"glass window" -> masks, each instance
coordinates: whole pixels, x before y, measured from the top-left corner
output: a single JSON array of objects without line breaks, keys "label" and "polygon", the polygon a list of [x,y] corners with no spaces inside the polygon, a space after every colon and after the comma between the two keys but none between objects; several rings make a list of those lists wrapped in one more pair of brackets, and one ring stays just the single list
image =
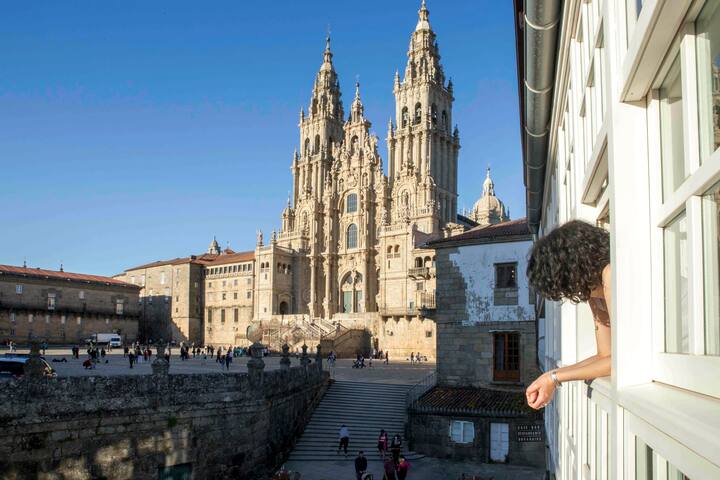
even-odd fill
[{"label": "glass window", "polygon": [[48,310],[54,310],[56,305],[56,297],[55,293],[48,293],[48,302],[47,306]]},{"label": "glass window", "polygon": [[709,1],[702,10],[696,22],[696,50],[699,106],[698,106],[700,137],[700,162],[706,160],[720,145],[720,1]]},{"label": "glass window", "polygon": [[18,283],[15,287],[16,294],[21,295],[23,292],[23,285],[19,284]]},{"label": "glass window", "polygon": [[678,353],[689,353],[689,320],[688,297],[688,258],[687,225],[686,213],[682,213],[667,226],[664,231],[665,300],[665,348],[667,352]]},{"label": "glass window", "polygon": [[349,213],[353,213],[357,211],[357,194],[352,193],[347,196],[347,205],[346,212]]},{"label": "glass window", "polygon": [[474,425],[472,422],[455,420],[451,422],[450,429],[450,438],[453,442],[458,443],[472,443],[474,440]]},{"label": "glass window", "polygon": [[496,288],[517,288],[516,273],[516,264],[495,264],[496,272]]},{"label": "glass window", "polygon": [[124,301],[122,300],[118,300],[116,303],[116,314],[118,315],[122,315],[124,312]]},{"label": "glass window", "polygon": [[85,292],[81,290],[80,292],[79,290],[79,299],[85,299]]},{"label": "glass window", "polygon": [[498,381],[517,381],[520,379],[519,364],[519,333],[507,332],[505,333],[494,333],[494,367],[493,380]]},{"label": "glass window", "polygon": [[663,197],[667,198],[686,178],[689,170],[686,164],[683,139],[683,106],[680,55],[678,54],[660,87],[659,93],[660,107],[661,145],[663,188]]},{"label": "glass window", "polygon": [[349,249],[353,248],[357,248],[357,227],[355,224],[351,224],[347,230],[347,248]]},{"label": "glass window", "polygon": [[704,277],[705,319],[705,353],[709,355],[720,355],[720,182],[702,197]]}]

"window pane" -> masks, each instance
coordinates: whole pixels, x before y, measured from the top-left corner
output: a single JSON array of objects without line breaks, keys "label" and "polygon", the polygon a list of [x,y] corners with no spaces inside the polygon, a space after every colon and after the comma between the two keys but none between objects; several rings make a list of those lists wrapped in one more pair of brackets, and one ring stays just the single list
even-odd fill
[{"label": "window pane", "polygon": [[688,316],[688,267],[687,222],[685,213],[683,213],[665,228],[664,235],[665,292],[665,346],[667,352],[680,353],[689,353]]},{"label": "window pane", "polygon": [[665,199],[679,186],[687,176],[688,170],[685,164],[683,138],[683,107],[680,57],[678,54],[660,88],[660,112],[663,194]]},{"label": "window pane", "polygon": [[705,353],[709,355],[720,355],[720,182],[704,195],[702,201],[703,223],[704,288],[705,306]]},{"label": "window pane", "polygon": [[636,455],[635,460],[635,472],[636,480],[652,480],[655,478],[653,474],[653,450],[648,446],[638,437],[635,437],[635,444]]},{"label": "window pane", "polygon": [[720,1],[709,1],[700,13],[696,23],[696,43],[699,110],[699,116],[701,163],[720,146]]}]

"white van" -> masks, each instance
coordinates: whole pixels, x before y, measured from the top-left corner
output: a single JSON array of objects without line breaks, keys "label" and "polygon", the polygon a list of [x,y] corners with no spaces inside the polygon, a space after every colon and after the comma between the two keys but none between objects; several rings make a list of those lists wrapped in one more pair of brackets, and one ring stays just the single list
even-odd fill
[{"label": "white van", "polygon": [[121,335],[114,333],[100,333],[96,334],[92,334],[90,338],[85,341],[88,343],[95,343],[99,345],[105,344],[109,345],[114,348],[122,346],[122,339]]}]

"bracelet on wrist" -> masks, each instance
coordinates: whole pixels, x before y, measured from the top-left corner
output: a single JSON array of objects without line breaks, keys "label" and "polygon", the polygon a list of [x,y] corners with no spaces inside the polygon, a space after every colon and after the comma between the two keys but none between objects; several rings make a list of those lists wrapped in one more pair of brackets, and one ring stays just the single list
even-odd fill
[{"label": "bracelet on wrist", "polygon": [[558,379],[556,370],[552,370],[554,371],[551,371],[550,375],[553,382],[556,387],[559,388],[563,385],[562,384]]}]

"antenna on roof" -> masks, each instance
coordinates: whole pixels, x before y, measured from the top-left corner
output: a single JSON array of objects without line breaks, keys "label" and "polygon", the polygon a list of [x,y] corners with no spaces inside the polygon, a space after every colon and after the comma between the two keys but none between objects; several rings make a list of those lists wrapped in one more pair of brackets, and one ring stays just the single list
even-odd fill
[{"label": "antenna on roof", "polygon": [[24,256],[23,261],[23,268],[27,268],[26,256],[25,258]]},{"label": "antenna on roof", "polygon": [[62,272],[64,271],[63,266],[63,264],[62,259],[60,263],[60,267],[59,271]]}]

